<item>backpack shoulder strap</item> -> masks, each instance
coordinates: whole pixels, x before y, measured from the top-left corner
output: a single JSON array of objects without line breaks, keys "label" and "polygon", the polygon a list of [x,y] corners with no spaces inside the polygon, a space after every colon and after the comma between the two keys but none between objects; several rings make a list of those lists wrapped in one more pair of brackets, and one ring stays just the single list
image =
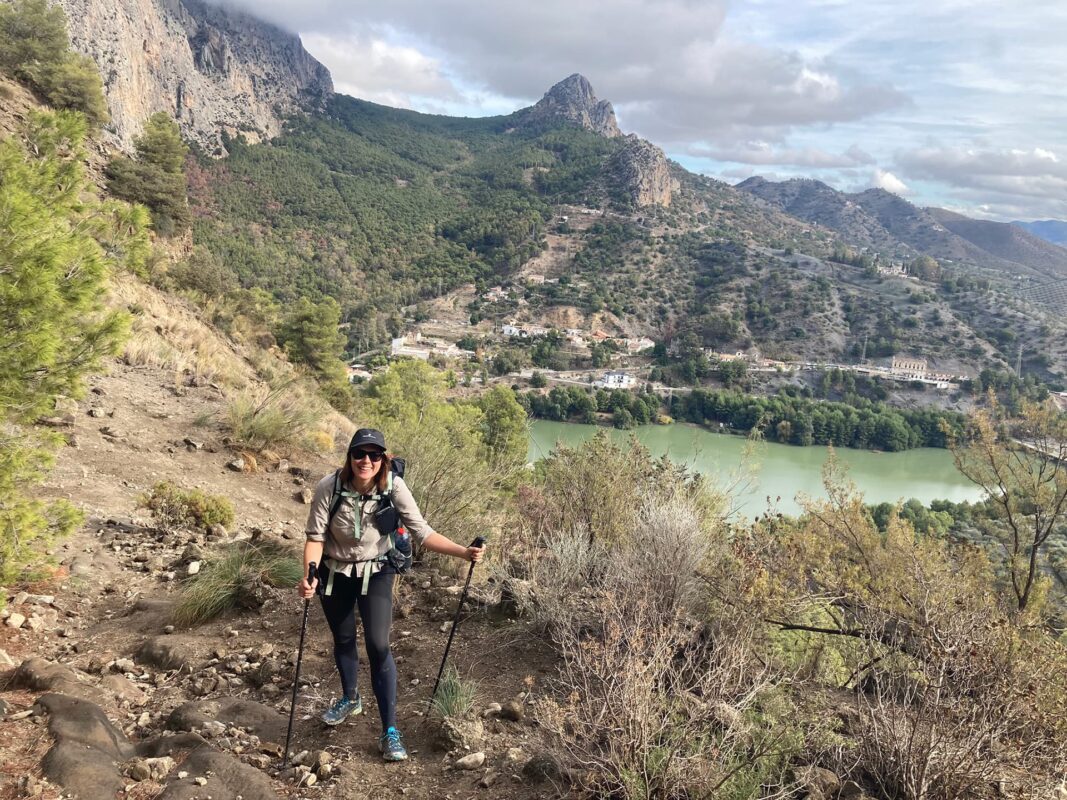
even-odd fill
[{"label": "backpack shoulder strap", "polygon": [[327,523],[327,530],[328,532],[332,524],[332,520],[336,514],[344,498],[341,485],[340,476],[341,470],[339,469],[334,473],[333,486]]}]

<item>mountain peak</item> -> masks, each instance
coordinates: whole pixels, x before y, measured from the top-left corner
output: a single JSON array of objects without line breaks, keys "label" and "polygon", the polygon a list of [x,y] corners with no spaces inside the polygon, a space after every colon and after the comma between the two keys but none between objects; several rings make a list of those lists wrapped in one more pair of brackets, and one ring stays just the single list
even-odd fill
[{"label": "mountain peak", "polygon": [[562,121],[580,127],[609,138],[617,137],[621,135],[611,103],[597,98],[590,82],[583,75],[575,73],[554,85],[529,112],[528,120],[536,122]]}]

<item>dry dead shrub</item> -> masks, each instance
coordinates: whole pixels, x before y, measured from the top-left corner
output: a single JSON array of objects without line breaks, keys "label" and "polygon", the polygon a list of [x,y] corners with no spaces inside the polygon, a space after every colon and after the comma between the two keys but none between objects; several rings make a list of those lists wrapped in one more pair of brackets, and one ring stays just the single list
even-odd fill
[{"label": "dry dead shrub", "polygon": [[855,741],[839,766],[845,770],[855,758],[858,773],[879,786],[884,796],[912,800],[954,800],[977,797],[994,782],[1004,782],[1004,796],[1019,798],[1048,797],[1062,779],[1067,757],[1067,678],[1062,647],[1024,615],[1002,604],[993,591],[993,574],[983,554],[969,549],[954,550],[941,540],[917,535],[909,523],[894,516],[883,534],[875,526],[861,500],[847,484],[828,480],[829,501],[808,505],[806,518],[777,537],[777,549],[766,567],[777,585],[762,613],[778,628],[832,641],[849,675],[844,686],[855,688],[861,723],[851,733]]},{"label": "dry dead shrub", "polygon": [[632,536],[606,549],[578,528],[547,538],[549,553],[533,574],[535,605],[539,607],[561,657],[560,670],[538,712],[541,723],[551,734],[556,753],[587,796],[628,798],[759,797],[786,796],[786,765],[803,741],[784,678],[756,658],[762,624],[759,619],[737,614],[707,619],[703,584],[696,573],[722,544],[703,530],[699,514],[677,498],[668,504],[648,503],[638,509]]}]

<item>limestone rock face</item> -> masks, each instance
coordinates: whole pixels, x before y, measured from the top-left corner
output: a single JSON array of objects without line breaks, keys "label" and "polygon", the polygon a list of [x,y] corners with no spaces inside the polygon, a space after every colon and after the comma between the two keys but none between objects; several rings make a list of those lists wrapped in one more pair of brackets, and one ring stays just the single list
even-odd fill
[{"label": "limestone rock face", "polygon": [[241,12],[194,0],[57,0],[66,12],[73,48],[93,58],[101,72],[112,119],[107,129],[126,150],[151,114],[163,110],[176,118],[184,136],[201,144],[210,152],[221,152],[222,132],[256,141],[280,134],[283,116],[302,108],[319,106],[334,92],[329,71],[306,52],[297,36]]},{"label": "limestone rock face", "polygon": [[614,155],[610,169],[623,186],[627,188],[635,205],[639,207],[654,205],[669,206],[676,186],[676,180],[671,176],[669,165],[664,152],[658,147],[632,134],[627,136],[625,145]]},{"label": "limestone rock face", "polygon": [[563,121],[610,138],[621,136],[611,103],[605,100],[598,100],[589,81],[581,74],[573,74],[551,88],[535,106],[525,110],[523,123],[528,125],[551,124]]}]

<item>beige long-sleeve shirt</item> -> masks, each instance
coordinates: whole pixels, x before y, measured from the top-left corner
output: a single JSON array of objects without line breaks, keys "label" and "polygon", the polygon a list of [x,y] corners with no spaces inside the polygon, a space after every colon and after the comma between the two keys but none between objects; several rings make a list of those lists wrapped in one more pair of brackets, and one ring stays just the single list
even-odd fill
[{"label": "beige long-sleeve shirt", "polygon": [[[363,500],[353,497],[344,497],[327,531],[327,525],[334,486],[335,475],[331,472],[316,484],[305,531],[307,540],[324,542],[324,555],[331,559],[334,570],[346,575],[361,576],[369,562],[373,574],[382,567],[372,559],[384,556],[390,549],[390,538],[383,535],[377,528],[374,515],[379,506],[378,500]],[[435,532],[424,519],[408,487],[402,478],[393,476],[392,502],[406,530],[421,542]],[[355,525],[358,505],[359,527]]]}]

